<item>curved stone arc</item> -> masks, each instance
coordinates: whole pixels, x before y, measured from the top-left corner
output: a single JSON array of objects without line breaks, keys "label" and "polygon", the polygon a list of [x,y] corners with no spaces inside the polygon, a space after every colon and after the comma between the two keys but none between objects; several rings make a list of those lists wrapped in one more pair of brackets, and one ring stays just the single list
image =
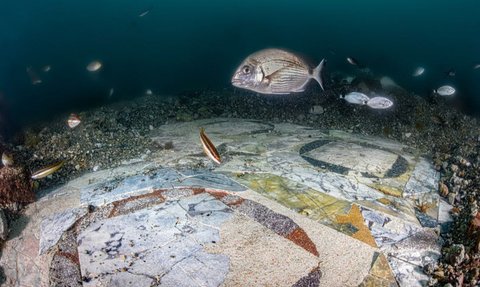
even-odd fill
[{"label": "curved stone arc", "polygon": [[[348,167],[343,166],[321,160],[308,156],[308,153],[330,143],[334,143],[337,141],[333,139],[322,139],[313,141],[302,146],[299,151],[299,154],[304,160],[317,167],[325,168],[330,171],[344,175],[348,174],[352,169]],[[367,172],[360,172],[362,176],[370,178],[391,178],[398,177],[405,173],[408,169],[408,161],[402,156],[396,153],[384,148],[375,146],[376,145],[365,143],[355,143],[351,142],[349,143],[372,149],[377,149],[393,154],[397,156],[396,160],[389,169],[385,171],[385,176],[381,177],[371,174]]]}]

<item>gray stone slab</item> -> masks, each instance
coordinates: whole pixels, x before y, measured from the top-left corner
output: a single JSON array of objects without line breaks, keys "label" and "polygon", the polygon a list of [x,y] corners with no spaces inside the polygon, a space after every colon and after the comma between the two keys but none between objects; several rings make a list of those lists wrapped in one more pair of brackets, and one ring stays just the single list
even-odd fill
[{"label": "gray stone slab", "polygon": [[413,172],[405,187],[404,192],[404,197],[412,197],[417,198],[423,194],[435,192],[438,188],[439,172],[436,171],[431,163],[422,158],[417,162],[417,163]]},{"label": "gray stone slab", "polygon": [[365,223],[368,227],[378,246],[382,248],[389,245],[397,243],[414,234],[420,231],[420,226],[411,223],[385,214],[371,209],[362,208],[361,211],[365,221]]},{"label": "gray stone slab", "polygon": [[88,209],[79,207],[80,208],[68,209],[62,212],[53,214],[42,221],[40,228],[40,240],[39,255],[46,253],[49,249],[56,245],[59,240],[65,231],[69,229],[78,219],[86,214],[87,210]]},{"label": "gray stone slab", "polygon": [[[139,286],[150,286],[153,282],[168,286],[193,286],[188,284],[194,282],[203,286],[218,286],[225,278],[228,269],[229,259],[223,255],[210,254],[203,252],[203,245],[219,242],[220,238],[219,233],[220,225],[231,217],[232,211],[224,204],[208,194],[203,193],[178,200],[170,201],[129,214],[110,218],[93,224],[79,234],[77,241],[82,275],[88,278],[88,282],[84,282],[84,286],[97,286],[118,280],[129,286],[127,283],[133,280]],[[120,273],[128,273],[133,275],[124,274],[119,277]]]},{"label": "gray stone slab", "polygon": [[230,178],[222,174],[215,173],[203,171],[181,171],[184,176],[180,182],[173,184],[177,187],[200,187],[212,189],[225,190],[235,192],[245,191],[246,189],[244,186],[234,181]]},{"label": "gray stone slab", "polygon": [[216,287],[221,285],[228,272],[229,266],[229,260],[228,256],[220,254],[211,254],[200,251],[193,255],[179,262],[172,267],[171,271],[161,278],[161,286],[183,286],[187,287],[194,286]]},{"label": "gray stone slab", "polygon": [[83,204],[101,205],[128,198],[132,196],[145,194],[157,189],[166,189],[188,187],[196,187],[225,190],[236,192],[247,190],[245,187],[235,182],[223,174],[218,174],[207,171],[185,170],[181,172],[174,169],[166,168],[147,172],[149,173],[131,176],[121,179],[117,179],[105,182],[98,183],[84,187],[81,191],[81,200]]}]

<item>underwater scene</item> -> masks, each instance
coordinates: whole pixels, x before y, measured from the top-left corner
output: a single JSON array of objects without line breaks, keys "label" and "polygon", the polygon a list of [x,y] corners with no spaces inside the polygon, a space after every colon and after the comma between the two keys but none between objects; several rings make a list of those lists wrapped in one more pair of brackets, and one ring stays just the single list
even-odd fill
[{"label": "underwater scene", "polygon": [[40,1],[0,1],[0,286],[53,286],[293,286],[298,287],[331,286],[480,286],[480,24],[478,0],[395,1],[283,0],[203,0],[71,1],[48,0]]}]

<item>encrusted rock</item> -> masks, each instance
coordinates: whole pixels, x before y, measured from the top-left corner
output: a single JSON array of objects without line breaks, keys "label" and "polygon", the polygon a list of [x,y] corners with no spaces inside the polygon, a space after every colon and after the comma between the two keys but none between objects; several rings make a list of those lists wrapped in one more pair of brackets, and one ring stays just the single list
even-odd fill
[{"label": "encrusted rock", "polygon": [[447,186],[442,182],[439,183],[439,188],[440,194],[444,197],[445,197],[449,194],[449,190]]},{"label": "encrusted rock", "polygon": [[5,167],[0,170],[0,207],[17,211],[20,206],[28,204],[34,202],[35,198],[35,195],[32,189],[32,182],[23,168],[15,167]]},{"label": "encrusted rock", "polygon": [[323,114],[324,112],[324,108],[322,106],[318,105],[315,105],[311,108],[310,113],[313,114]]},{"label": "encrusted rock", "polygon": [[465,257],[465,247],[462,245],[464,244],[454,244],[449,248],[448,252],[447,257],[448,255],[448,261],[453,265],[458,265],[464,261]]}]

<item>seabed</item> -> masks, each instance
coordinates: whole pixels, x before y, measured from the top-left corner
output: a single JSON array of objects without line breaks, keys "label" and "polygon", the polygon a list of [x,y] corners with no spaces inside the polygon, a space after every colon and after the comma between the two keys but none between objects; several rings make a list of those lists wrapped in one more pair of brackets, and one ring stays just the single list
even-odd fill
[{"label": "seabed", "polygon": [[[437,192],[439,174],[422,154],[408,146],[394,141],[335,130],[321,130],[294,124],[231,118],[212,118],[204,120],[167,124],[150,130],[149,137],[160,145],[172,143],[172,149],[162,149],[119,166],[87,173],[52,190],[44,190],[38,200],[27,207],[23,215],[13,223],[11,239],[5,242],[0,263],[10,284],[18,286],[310,286],[424,286],[429,278],[421,270],[427,263],[436,262],[440,256],[439,230],[451,220],[448,212],[451,207]],[[199,128],[203,126],[222,157],[222,165],[217,165],[202,153],[199,138]]]}]

